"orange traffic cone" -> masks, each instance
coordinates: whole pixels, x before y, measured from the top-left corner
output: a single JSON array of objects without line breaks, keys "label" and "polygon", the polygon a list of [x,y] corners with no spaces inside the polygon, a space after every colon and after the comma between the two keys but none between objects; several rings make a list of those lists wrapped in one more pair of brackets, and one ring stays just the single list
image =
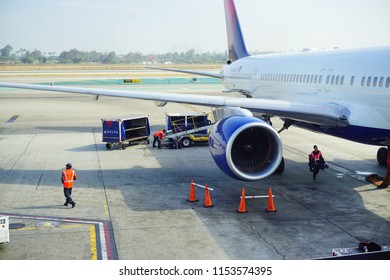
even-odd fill
[{"label": "orange traffic cone", "polygon": [[247,213],[246,207],[245,194],[245,190],[246,189],[242,188],[242,193],[240,203],[238,209],[236,211],[239,213]]},{"label": "orange traffic cone", "polygon": [[191,180],[190,190],[189,199],[188,197],[187,201],[192,202],[197,202],[198,200],[196,198],[195,189],[194,180]]},{"label": "orange traffic cone", "polygon": [[270,187],[268,190],[268,207],[266,209],[267,212],[276,212],[276,208],[275,208],[273,199],[272,190]]},{"label": "orange traffic cone", "polygon": [[206,184],[205,187],[205,194],[204,205],[202,206],[207,207],[213,207],[213,205],[211,199],[210,192],[208,188],[208,184]]}]

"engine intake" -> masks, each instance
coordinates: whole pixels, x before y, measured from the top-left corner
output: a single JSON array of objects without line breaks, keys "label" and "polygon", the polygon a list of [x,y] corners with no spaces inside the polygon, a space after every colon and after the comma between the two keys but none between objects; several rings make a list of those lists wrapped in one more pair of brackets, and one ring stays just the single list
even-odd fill
[{"label": "engine intake", "polygon": [[241,116],[234,116],[222,120],[215,125],[210,133],[209,142],[210,151],[214,160],[219,168],[231,177],[249,181],[259,180],[272,174],[278,167],[282,158],[282,144],[278,133],[267,123],[255,117]]}]

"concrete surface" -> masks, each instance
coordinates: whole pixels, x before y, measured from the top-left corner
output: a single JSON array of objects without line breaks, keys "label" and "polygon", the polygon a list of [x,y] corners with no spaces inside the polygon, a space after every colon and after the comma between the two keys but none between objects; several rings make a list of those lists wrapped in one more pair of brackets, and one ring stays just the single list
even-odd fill
[{"label": "concrete surface", "polygon": [[[379,189],[363,180],[367,173],[376,173],[383,176],[386,171],[376,163],[377,147],[359,144],[292,127],[282,133],[286,171],[281,175],[275,175],[258,182],[241,182],[228,177],[214,164],[207,147],[193,147],[177,150],[153,149],[151,145],[137,145],[122,149],[107,150],[101,139],[101,118],[131,114],[149,114],[152,132],[164,127],[166,112],[192,112],[188,107],[178,104],[170,104],[162,108],[154,106],[152,102],[102,97],[96,102],[87,96],[0,88],[0,215],[9,215],[11,225],[22,227],[10,230],[10,244],[0,245],[0,259],[60,259],[120,259],[124,260],[177,259],[240,259],[297,260],[329,257],[333,248],[354,247],[362,238],[384,245],[390,245],[390,189]],[[134,87],[138,89],[203,94],[220,94],[221,85],[189,85],[105,86],[119,88]],[[65,207],[60,178],[61,171],[67,162],[72,163],[79,177],[75,184],[73,198],[77,204],[75,208]],[[318,145],[330,167],[313,181],[307,165],[307,156],[314,144]],[[243,186],[247,195],[267,195],[268,188],[272,188],[276,212],[266,213],[267,199],[246,200],[248,213],[240,214],[236,212]],[[216,190],[210,194],[214,207],[203,208],[203,190],[195,189],[199,202],[187,203],[191,179],[200,184],[207,184]],[[48,82],[80,80],[80,77],[44,77],[6,76],[0,81],[27,82]],[[278,130],[283,124],[275,118],[274,125]],[[209,113],[210,108],[195,107]]]}]

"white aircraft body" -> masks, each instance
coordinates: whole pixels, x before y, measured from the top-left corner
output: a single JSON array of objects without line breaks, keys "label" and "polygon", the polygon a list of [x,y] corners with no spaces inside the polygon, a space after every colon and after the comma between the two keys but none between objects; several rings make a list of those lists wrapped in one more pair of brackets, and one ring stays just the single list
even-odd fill
[{"label": "white aircraft body", "polygon": [[[4,87],[44,90],[142,99],[155,101],[156,105],[162,106],[168,102],[175,102],[216,107],[220,113],[220,120],[213,126],[209,139],[209,146],[212,157],[220,169],[232,177],[243,180],[258,180],[285,169],[282,154],[282,145],[278,132],[272,127],[270,119],[275,116],[284,120],[284,128],[288,128],[292,124],[346,139],[366,144],[384,146],[390,146],[390,47],[342,50],[338,49],[327,51],[311,51],[296,53],[261,55],[251,56],[246,49],[233,0],[224,0],[229,50],[229,62],[219,73],[173,69],[162,69],[173,71],[216,77],[222,80],[226,92],[238,92],[244,96],[231,97],[150,92],[144,92],[90,88],[82,88],[28,84],[0,83]],[[377,157],[380,164],[385,164],[387,148],[379,148]]]}]

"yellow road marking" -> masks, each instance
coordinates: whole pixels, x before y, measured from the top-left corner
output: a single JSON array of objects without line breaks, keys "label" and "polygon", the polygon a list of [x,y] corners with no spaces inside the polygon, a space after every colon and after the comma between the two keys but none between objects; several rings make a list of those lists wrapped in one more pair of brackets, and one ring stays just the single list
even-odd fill
[{"label": "yellow road marking", "polygon": [[90,240],[91,248],[90,246],[91,256],[91,260],[97,260],[97,251],[96,238],[95,225],[91,225],[90,228]]},{"label": "yellow road marking", "polygon": [[109,217],[109,214],[107,202],[106,200],[103,201],[104,213],[106,217]]}]

